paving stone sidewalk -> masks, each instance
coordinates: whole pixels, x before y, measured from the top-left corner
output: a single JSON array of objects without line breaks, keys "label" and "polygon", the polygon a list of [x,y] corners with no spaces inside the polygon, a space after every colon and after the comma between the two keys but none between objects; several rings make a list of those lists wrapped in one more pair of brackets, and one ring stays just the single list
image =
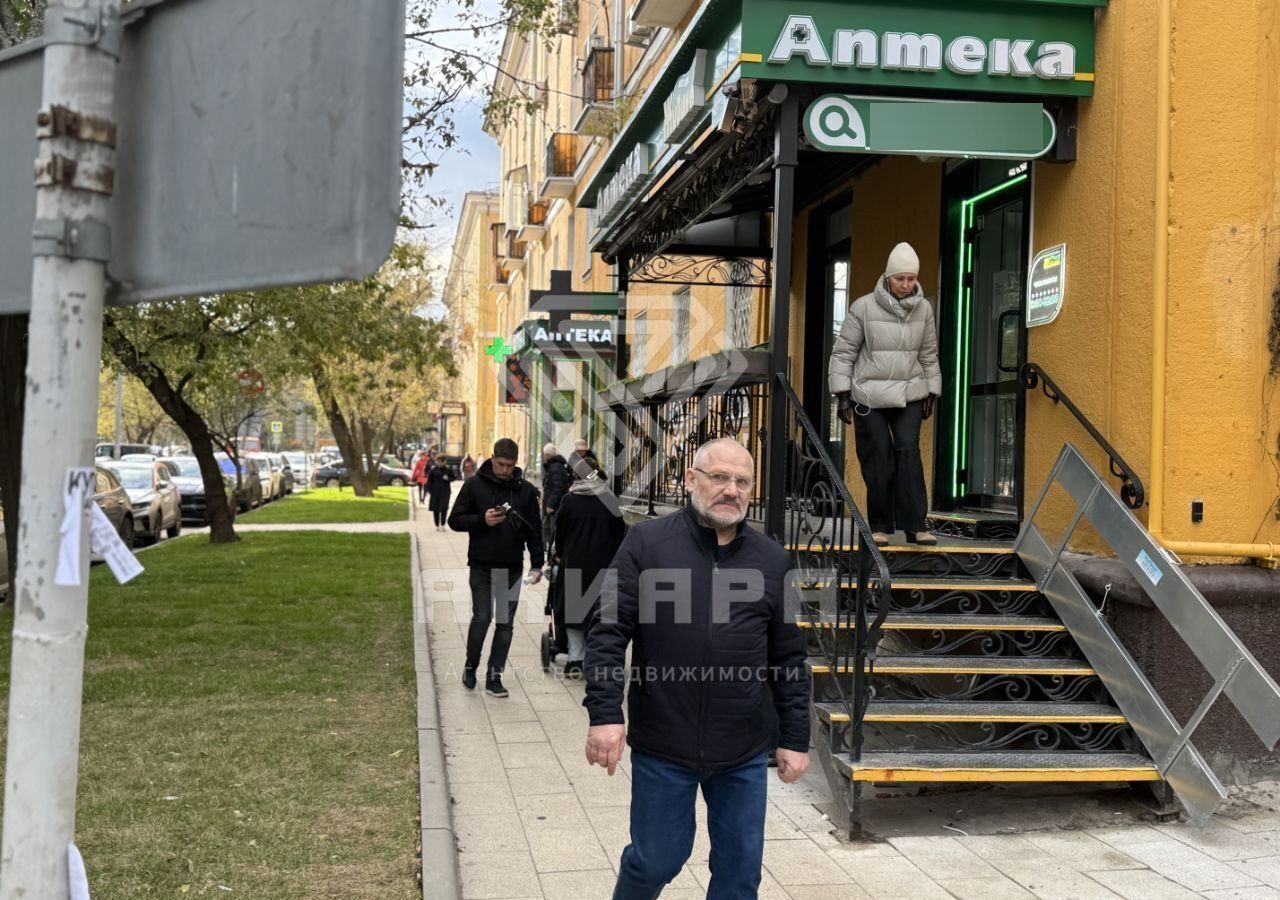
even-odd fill
[{"label": "paving stone sidewalk", "polygon": [[[1280,785],[1263,785],[1237,797],[1207,830],[1184,824],[1141,824],[1131,814],[1069,796],[1055,803],[985,800],[965,794],[932,801],[927,814],[912,816],[881,843],[848,844],[836,837],[819,807],[829,802],[815,756],[808,779],[797,785],[782,785],[771,770],[761,900],[931,900],[938,897],[965,900],[1091,900],[1095,898],[1280,900]],[[586,764],[583,752],[587,724],[581,683],[543,674],[537,643],[544,630],[542,586],[524,588],[506,681],[512,696],[500,700],[460,687],[469,604],[465,535],[436,531],[424,509],[413,524],[420,568],[419,621],[427,620],[435,699],[439,711],[463,899],[477,900],[609,900],[621,851],[628,841],[630,782],[626,759],[614,777]],[[703,899],[709,878],[705,809],[699,801],[698,833],[690,863],[662,895],[666,900]],[[960,833],[967,820],[935,813],[933,808],[960,804],[980,810],[970,814],[1000,833]],[[433,872],[425,871],[426,897],[433,898]],[[1074,830],[1047,830],[1078,821],[1085,823]]]}]

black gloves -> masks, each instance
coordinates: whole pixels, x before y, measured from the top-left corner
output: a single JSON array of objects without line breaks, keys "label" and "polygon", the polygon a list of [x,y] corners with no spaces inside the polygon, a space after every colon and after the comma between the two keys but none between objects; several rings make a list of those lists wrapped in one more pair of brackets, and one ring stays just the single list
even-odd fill
[{"label": "black gloves", "polygon": [[934,411],[937,396],[929,393],[923,401],[922,412],[923,421],[929,419]]},{"label": "black gloves", "polygon": [[837,414],[841,421],[848,425],[853,423],[855,413],[854,408],[854,404],[848,392],[841,392],[836,395],[838,403],[837,410]]}]

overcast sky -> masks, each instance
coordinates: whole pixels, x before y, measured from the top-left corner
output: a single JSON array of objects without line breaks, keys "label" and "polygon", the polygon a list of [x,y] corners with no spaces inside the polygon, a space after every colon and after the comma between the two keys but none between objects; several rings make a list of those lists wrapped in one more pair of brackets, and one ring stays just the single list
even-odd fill
[{"label": "overcast sky", "polygon": [[[441,158],[439,167],[426,186],[432,194],[445,197],[447,204],[430,218],[430,228],[419,233],[419,238],[430,246],[443,276],[450,258],[457,220],[465,193],[474,190],[496,189],[499,182],[499,147],[482,129],[483,97],[478,88],[455,109],[459,142]],[[497,60],[503,35],[499,29],[491,29],[478,38],[466,33],[442,35],[439,42],[466,46],[483,58]],[[500,13],[497,0],[478,0],[475,7],[481,16],[494,19]],[[443,5],[437,27],[448,27],[454,23],[455,9]],[[482,72],[481,81],[484,88],[493,82],[494,69]],[[412,64],[413,46],[407,52],[407,64]]]}]

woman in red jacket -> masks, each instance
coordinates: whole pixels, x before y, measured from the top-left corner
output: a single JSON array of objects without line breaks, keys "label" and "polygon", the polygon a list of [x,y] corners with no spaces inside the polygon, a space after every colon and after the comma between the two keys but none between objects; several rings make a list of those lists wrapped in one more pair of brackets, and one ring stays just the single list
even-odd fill
[{"label": "woman in red jacket", "polygon": [[426,502],[429,458],[425,452],[419,450],[415,457],[411,473],[411,479],[418,487],[418,501],[421,505]]}]

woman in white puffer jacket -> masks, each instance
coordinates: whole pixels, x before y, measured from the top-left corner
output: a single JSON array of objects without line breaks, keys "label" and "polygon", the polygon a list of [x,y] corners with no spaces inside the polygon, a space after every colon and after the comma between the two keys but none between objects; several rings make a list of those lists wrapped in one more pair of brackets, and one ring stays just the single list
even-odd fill
[{"label": "woman in white puffer jacket", "polygon": [[857,299],[850,307],[834,345],[829,366],[829,388],[838,401],[838,414],[845,423],[854,425],[857,456],[867,491],[867,516],[877,544],[888,544],[889,536],[901,527],[908,542],[926,544],[937,543],[925,526],[928,504],[918,440],[922,421],[929,418],[942,389],[933,309],[918,285],[919,257],[908,243],[899,243],[890,255],[884,276],[878,281],[873,292]]}]

